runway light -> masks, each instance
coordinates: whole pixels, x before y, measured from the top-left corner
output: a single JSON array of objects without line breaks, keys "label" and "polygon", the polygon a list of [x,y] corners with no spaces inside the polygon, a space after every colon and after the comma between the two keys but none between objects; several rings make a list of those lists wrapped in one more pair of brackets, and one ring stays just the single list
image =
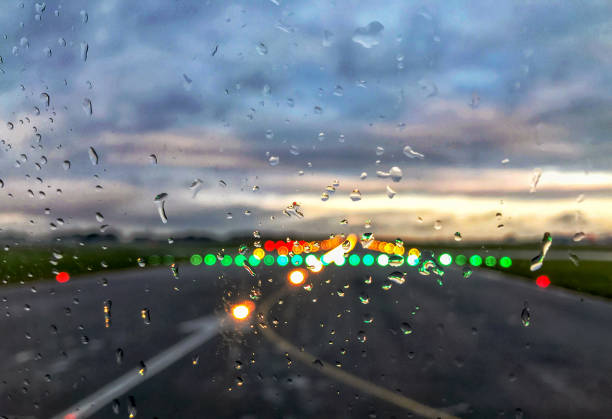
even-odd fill
[{"label": "runway light", "polygon": [[261,263],[261,259],[256,257],[255,255],[251,255],[248,260],[249,265],[253,266],[257,266]]},{"label": "runway light", "polygon": [[289,282],[294,285],[298,286],[304,283],[305,279],[305,275],[303,271],[301,269],[297,269],[292,271],[291,271],[288,276]]},{"label": "runway light", "polygon": [[415,248],[411,248],[408,253],[410,255],[414,255],[418,257],[416,258],[420,257],[421,254],[419,250]]},{"label": "runway light", "polygon": [[310,266],[314,266],[317,262],[318,260],[316,256],[311,254],[307,256],[306,256],[305,260],[306,264]]},{"label": "runway light", "polygon": [[303,262],[303,258],[299,255],[294,255],[293,257],[292,255],[291,261],[292,265],[296,266],[300,266]]},{"label": "runway light", "polygon": [[243,255],[238,255],[234,258],[234,262],[236,266],[243,266],[246,259],[247,258]]},{"label": "runway light", "polygon": [[60,283],[65,283],[69,281],[70,277],[70,275],[66,272],[59,272],[56,276],[56,281]]},{"label": "runway light", "polygon": [[193,254],[190,259],[190,261],[192,265],[197,266],[201,264],[202,262],[202,257],[198,254]]},{"label": "runway light", "polygon": [[369,254],[365,254],[367,255],[364,255],[362,261],[365,266],[372,266],[374,262],[374,258],[373,255]]},{"label": "runway light", "polygon": [[226,267],[231,265],[232,263],[232,257],[228,255],[224,255],[224,256],[221,261],[221,264]]},{"label": "runway light", "polygon": [[501,267],[503,268],[507,268],[511,266],[512,265],[512,261],[510,257],[505,256],[501,258],[499,262]]},{"label": "runway light", "polygon": [[419,262],[419,259],[417,255],[415,254],[410,254],[409,256],[408,254],[407,261],[408,265],[412,266],[416,266]]},{"label": "runway light", "polygon": [[389,258],[386,254],[380,254],[377,258],[376,260],[378,265],[381,266],[387,266]]},{"label": "runway light", "polygon": [[359,255],[355,254],[351,254],[348,260],[350,265],[353,266],[358,266],[360,262],[360,258]]},{"label": "runway light", "polygon": [[474,266],[479,266],[482,264],[482,260],[481,256],[477,255],[472,255],[469,260],[471,265]]},{"label": "runway light", "polygon": [[551,282],[548,276],[544,275],[540,275],[542,276],[537,277],[536,282],[537,286],[543,288],[545,288],[549,286]]},{"label": "runway light", "polygon": [[495,266],[497,262],[496,258],[493,256],[487,256],[485,259],[485,265],[491,267]]},{"label": "runway light", "polygon": [[253,252],[253,256],[258,259],[261,260],[263,259],[265,255],[265,251],[264,250],[260,248],[256,248]]},{"label": "runway light", "polygon": [[467,259],[465,255],[459,254],[455,259],[455,263],[460,266],[462,266],[466,264],[467,263]]},{"label": "runway light", "polygon": [[274,264],[275,259],[273,255],[267,254],[263,259],[263,261],[266,266],[270,266]]},{"label": "runway light", "polygon": [[264,245],[264,247],[265,251],[270,252],[272,252],[275,248],[275,244],[273,241],[269,240],[267,240]]},{"label": "runway light", "polygon": [[217,259],[216,259],[215,255],[211,254],[207,254],[204,258],[204,263],[209,266],[213,265],[215,264]]},{"label": "runway light", "polygon": [[276,260],[278,265],[281,266],[285,266],[287,265],[289,261],[288,257],[284,255],[279,255]]},{"label": "runway light", "polygon": [[452,257],[450,254],[446,253],[445,253],[441,255],[440,254],[439,260],[440,264],[444,266],[447,266],[451,264],[452,262]]},{"label": "runway light", "polygon": [[232,314],[234,318],[238,320],[242,320],[246,319],[249,315],[250,311],[249,307],[245,304],[237,304],[239,305],[235,305],[232,309]]}]

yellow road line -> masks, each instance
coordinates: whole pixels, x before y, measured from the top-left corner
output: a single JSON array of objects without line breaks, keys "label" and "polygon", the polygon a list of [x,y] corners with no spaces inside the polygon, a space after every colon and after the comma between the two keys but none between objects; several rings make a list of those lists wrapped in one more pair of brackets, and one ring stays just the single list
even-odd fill
[{"label": "yellow road line", "polygon": [[277,346],[280,351],[288,353],[292,359],[297,359],[306,365],[327,376],[340,382],[392,404],[426,418],[439,419],[459,419],[459,418],[440,410],[428,406],[409,398],[346,372],[331,364],[322,361],[323,367],[317,366],[313,362],[319,359],[295,346],[280,336],[268,326],[266,320],[267,314],[273,302],[290,290],[286,287],[283,287],[263,302],[260,306],[260,312],[263,316],[263,322],[259,323],[259,328],[264,337]]}]

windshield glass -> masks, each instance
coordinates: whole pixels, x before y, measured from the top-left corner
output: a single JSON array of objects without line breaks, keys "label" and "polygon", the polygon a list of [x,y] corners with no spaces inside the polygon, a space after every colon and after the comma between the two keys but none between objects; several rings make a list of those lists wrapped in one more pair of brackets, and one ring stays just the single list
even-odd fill
[{"label": "windshield glass", "polygon": [[612,340],[607,330],[612,320],[612,146],[608,138],[612,120],[612,3],[608,2],[335,0],[175,1],[8,0],[0,14],[0,417],[81,419],[86,417],[229,418],[521,418],[608,417],[612,407]]}]

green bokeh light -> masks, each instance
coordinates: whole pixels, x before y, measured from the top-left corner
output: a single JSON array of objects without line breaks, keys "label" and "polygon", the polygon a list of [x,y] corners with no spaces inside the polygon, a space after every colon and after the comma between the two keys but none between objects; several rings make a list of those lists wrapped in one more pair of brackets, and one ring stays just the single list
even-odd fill
[{"label": "green bokeh light", "polygon": [[348,260],[350,265],[353,266],[358,266],[360,262],[360,258],[359,255],[355,254],[351,254]]},{"label": "green bokeh light", "polygon": [[203,260],[201,255],[197,254],[193,254],[190,259],[191,264],[195,266],[199,266],[202,262]]},{"label": "green bokeh light", "polygon": [[501,258],[499,262],[501,267],[506,268],[510,267],[512,265],[512,261],[510,257],[505,256]]},{"label": "green bokeh light", "polygon": [[293,257],[292,255],[291,261],[292,265],[296,266],[300,266],[303,262],[303,260],[302,256],[298,255],[294,255]]},{"label": "green bokeh light", "polygon": [[232,257],[228,255],[224,255],[223,259],[221,260],[221,264],[224,266],[230,266],[232,263]]},{"label": "green bokeh light", "polygon": [[274,264],[274,256],[273,256],[269,254],[265,256],[264,255],[263,261],[266,266],[270,266]]},{"label": "green bokeh light", "polygon": [[482,263],[482,259],[480,255],[472,255],[469,260],[471,265],[474,266],[480,266]]},{"label": "green bokeh light", "polygon": [[495,266],[497,262],[496,258],[493,256],[487,256],[485,259],[485,265],[491,267]]},{"label": "green bokeh light", "polygon": [[215,264],[217,259],[216,259],[215,255],[211,254],[207,254],[204,258],[204,263],[209,266],[213,265]]},{"label": "green bokeh light", "polygon": [[374,262],[374,258],[373,255],[369,254],[365,254],[367,255],[364,255],[362,261],[365,266],[372,266]]},{"label": "green bokeh light", "polygon": [[324,266],[328,266],[329,264],[330,263],[326,263],[323,259],[323,257],[322,255],[319,259],[322,265]]},{"label": "green bokeh light", "polygon": [[455,263],[460,266],[462,266],[466,264],[467,262],[467,258],[465,255],[459,254],[455,259]]},{"label": "green bokeh light", "polygon": [[287,256],[283,255],[279,255],[276,260],[278,265],[281,266],[285,266],[288,264],[289,260]]},{"label": "green bokeh light", "polygon": [[246,261],[246,257],[243,255],[237,255],[234,260],[235,265],[238,266],[243,266],[245,261]]},{"label": "green bokeh light", "polygon": [[254,266],[258,266],[261,262],[262,261],[253,255],[251,255],[248,260],[249,265]]}]

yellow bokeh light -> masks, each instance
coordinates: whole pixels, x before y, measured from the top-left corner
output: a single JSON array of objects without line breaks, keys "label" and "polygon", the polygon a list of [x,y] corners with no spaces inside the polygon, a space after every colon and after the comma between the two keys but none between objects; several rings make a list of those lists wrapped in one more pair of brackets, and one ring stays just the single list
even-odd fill
[{"label": "yellow bokeh light", "polygon": [[263,259],[265,255],[265,251],[263,249],[259,248],[258,248],[253,251],[253,256],[258,259],[261,260]]},{"label": "yellow bokeh light", "polygon": [[419,250],[415,248],[411,248],[408,253],[409,257],[411,255],[415,255],[417,258],[420,257],[421,254]]},{"label": "yellow bokeh light", "polygon": [[394,249],[393,253],[397,255],[403,255],[405,251],[404,247],[402,246],[398,246],[396,245]]}]

